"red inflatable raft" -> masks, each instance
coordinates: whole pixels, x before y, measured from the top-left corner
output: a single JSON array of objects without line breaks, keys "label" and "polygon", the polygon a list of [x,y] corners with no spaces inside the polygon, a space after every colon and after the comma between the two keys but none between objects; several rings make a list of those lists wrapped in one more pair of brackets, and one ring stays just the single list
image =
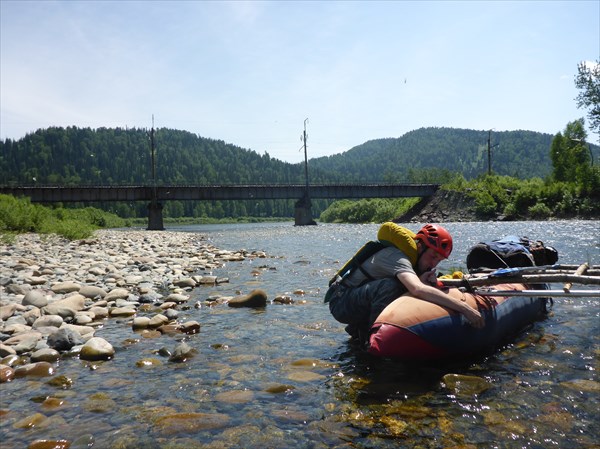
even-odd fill
[{"label": "red inflatable raft", "polygon": [[[408,296],[403,296],[395,300],[381,313],[371,329],[369,353],[376,356],[394,358],[404,360],[431,360],[451,358],[463,358],[494,349],[535,321],[543,318],[546,314],[547,298],[520,296],[481,296],[476,294],[464,293],[452,287],[447,293],[460,300],[466,300],[470,305],[478,308],[485,318],[485,326],[480,329],[473,328],[464,317],[458,313],[435,304]],[[495,286],[495,290],[523,290],[527,287],[522,284],[502,284]]]}]

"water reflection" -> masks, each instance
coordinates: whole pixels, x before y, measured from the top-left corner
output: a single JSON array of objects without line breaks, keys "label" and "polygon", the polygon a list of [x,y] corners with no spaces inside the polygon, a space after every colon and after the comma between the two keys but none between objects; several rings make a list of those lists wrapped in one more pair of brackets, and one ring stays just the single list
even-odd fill
[{"label": "water reflection", "polygon": [[[557,299],[551,314],[502,349],[477,359],[451,364],[406,364],[376,359],[350,345],[342,325],[333,320],[322,302],[323,290],[335,269],[376,233],[377,225],[329,225],[301,228],[283,224],[198,227],[218,248],[265,250],[272,258],[230,263],[213,274],[231,278],[229,283],[195,289],[181,320],[196,320],[202,325],[199,334],[151,336],[133,332],[126,321],[108,320],[97,333],[115,342],[116,356],[109,362],[85,363],[73,358],[62,360],[57,372],[71,381],[48,383],[48,379],[24,379],[1,385],[0,408],[11,412],[0,419],[1,448],[24,448],[37,438],[69,439],[76,448],[89,447],[124,448],[129,447],[184,448],[294,447],[302,448],[357,447],[478,447],[555,447],[568,448],[593,447],[600,436],[596,425],[599,419],[600,298]],[[563,263],[600,262],[596,222],[536,223],[455,223],[447,225],[458,241],[452,258],[443,269],[462,267],[469,247],[483,239],[511,234],[528,235],[558,248]],[[204,305],[209,295],[234,295],[258,287],[264,289],[271,300],[277,295],[287,294],[294,302],[253,310]],[[197,351],[186,363],[171,363],[165,355],[183,340]],[[43,426],[27,426],[21,421],[39,413],[51,419]],[[48,396],[65,401],[52,409],[42,405]]]}]

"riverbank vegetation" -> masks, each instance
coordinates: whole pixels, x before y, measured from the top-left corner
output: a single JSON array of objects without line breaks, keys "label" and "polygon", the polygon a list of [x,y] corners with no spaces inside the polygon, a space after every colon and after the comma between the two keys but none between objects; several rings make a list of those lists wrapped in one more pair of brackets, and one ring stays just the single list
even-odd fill
[{"label": "riverbank vegetation", "polygon": [[[585,142],[586,136],[583,118],[568,124],[563,132],[559,132],[552,140],[548,156],[552,163],[552,173],[543,179],[539,177],[532,177],[525,179],[490,173],[468,180],[462,174],[435,170],[424,176],[428,181],[442,183],[441,190],[457,192],[472,200],[472,211],[461,211],[470,215],[473,220],[530,220],[582,218],[593,219],[600,219],[600,167],[593,164],[593,155]],[[353,223],[380,222],[405,215],[416,204],[410,201],[396,200],[337,201],[321,214],[321,222],[349,222]],[[449,210],[448,216],[452,217],[453,204],[444,204],[441,206]]]},{"label": "riverbank vegetation", "polygon": [[128,221],[114,214],[90,207],[78,209],[68,209],[61,207],[47,207],[31,203],[28,198],[16,198],[9,195],[0,195],[0,235],[4,239],[9,239],[14,235],[19,233],[32,232],[43,234],[55,234],[60,235],[71,240],[87,238],[97,229],[104,228],[126,227],[130,225]]},{"label": "riverbank vegetation", "polygon": [[[96,229],[106,228],[147,227],[147,217],[127,219],[120,217],[115,214],[91,207],[77,208],[50,207],[31,203],[28,198],[16,198],[12,196],[0,194],[0,239],[9,240],[16,234],[31,232],[42,234],[56,234],[71,240],[82,239],[90,237]],[[280,222],[285,220],[279,217],[264,218],[254,217],[217,218],[203,217],[181,217],[179,218],[165,218],[164,223],[168,225],[228,224],[237,223]]]},{"label": "riverbank vegetation", "polygon": [[[396,138],[375,139],[335,155],[310,159],[308,163],[309,184],[384,183],[447,183],[459,174],[469,181],[488,172],[488,145],[492,147],[491,163],[494,174],[522,179],[537,177],[544,179],[553,172],[549,151],[553,135],[527,131],[501,131],[495,132],[439,127],[414,130]],[[152,183],[152,164],[147,130],[139,129],[100,128],[96,129],[68,127],[38,130],[20,139],[0,141],[0,172],[6,185],[68,185],[148,185]],[[155,131],[156,149],[156,185],[225,185],[266,184],[305,185],[304,163],[288,163],[220,141],[204,138],[185,131],[159,128]],[[164,218],[230,219],[234,217],[280,218],[287,219],[294,216],[296,199],[283,200],[165,201],[163,205]],[[72,205],[76,207],[93,206],[125,218],[146,218],[148,204],[141,202],[112,202]],[[334,201],[326,199],[311,198],[313,217],[318,218]],[[385,209],[389,207],[388,201],[374,201]],[[598,153],[598,148],[592,145],[591,150]]]}]

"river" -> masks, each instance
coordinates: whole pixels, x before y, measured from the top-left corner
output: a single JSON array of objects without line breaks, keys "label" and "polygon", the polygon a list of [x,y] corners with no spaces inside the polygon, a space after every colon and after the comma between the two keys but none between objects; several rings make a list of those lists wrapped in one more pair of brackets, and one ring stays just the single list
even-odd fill
[{"label": "river", "polygon": [[[375,238],[378,225],[323,224],[298,228],[286,223],[170,227],[171,231],[200,232],[221,249],[263,250],[271,257],[230,263],[212,273],[229,279],[228,283],[195,289],[181,320],[197,320],[201,325],[200,333],[184,338],[198,353],[184,363],[163,362],[141,368],[135,362],[143,358],[162,358],[156,354],[161,347],[173,347],[182,336],[141,339],[119,320],[109,320],[96,334],[120,342],[114,360],[90,364],[74,359],[61,361],[60,374],[72,379],[73,385],[59,388],[39,379],[1,384],[2,403],[24,410],[50,396],[62,398],[68,406],[47,412],[56,418],[46,429],[0,428],[0,448],[22,448],[37,438],[69,440],[74,448],[395,448],[399,447],[524,448],[595,448],[600,440],[600,298],[555,299],[551,314],[492,355],[452,365],[416,365],[374,359],[350,346],[342,324],[335,321],[322,301],[329,277],[366,241]],[[440,265],[440,271],[465,270],[467,250],[480,241],[514,234],[540,240],[558,250],[560,264],[600,263],[600,227],[597,221],[546,221],[542,222],[510,222],[446,223],[456,245],[451,258]],[[271,301],[279,294],[291,297],[293,304],[269,304],[265,309],[245,309],[204,305],[208,296],[245,294],[256,288],[264,289]],[[447,374],[474,376],[486,385],[478,391],[447,389],[441,379]]]}]

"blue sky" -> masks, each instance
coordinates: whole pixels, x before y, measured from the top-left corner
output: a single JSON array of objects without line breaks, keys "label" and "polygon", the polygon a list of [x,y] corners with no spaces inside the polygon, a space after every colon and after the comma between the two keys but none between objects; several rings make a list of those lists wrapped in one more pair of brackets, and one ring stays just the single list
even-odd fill
[{"label": "blue sky", "polygon": [[[574,79],[579,62],[600,60],[600,1],[365,1],[234,1],[26,1],[0,0],[0,137],[17,139],[39,128],[58,126],[151,128],[153,114],[156,127],[182,129],[289,162],[303,162],[301,135],[307,117],[308,158],[340,153],[374,138],[398,137],[421,127],[448,127],[498,131],[524,129],[554,134],[565,129],[566,123],[585,116],[587,111],[576,108]],[[589,141],[598,141],[598,136],[590,133]]]}]

